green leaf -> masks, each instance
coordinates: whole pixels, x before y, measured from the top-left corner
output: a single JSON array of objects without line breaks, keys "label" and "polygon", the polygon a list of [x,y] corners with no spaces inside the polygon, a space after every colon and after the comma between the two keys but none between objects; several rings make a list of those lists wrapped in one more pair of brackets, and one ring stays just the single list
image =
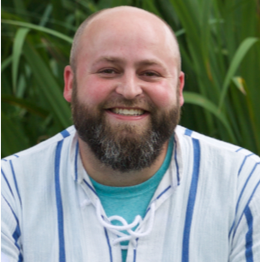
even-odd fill
[{"label": "green leaf", "polygon": [[[130,5],[131,1],[129,0],[112,0],[112,7],[120,6],[125,5]],[[105,1],[105,5],[106,3],[107,0]]]},{"label": "green leaf", "polygon": [[233,77],[232,80],[235,85],[239,90],[239,91],[245,95],[246,95],[245,86],[245,80],[241,77]]},{"label": "green leaf", "polygon": [[25,1],[21,0],[13,0],[14,6],[15,9],[17,14],[23,14],[23,15],[25,18],[25,20],[29,20],[28,17],[29,19],[27,11],[25,7]]},{"label": "green leaf", "polygon": [[52,5],[50,4],[48,4],[44,12],[42,18],[41,16],[41,20],[39,24],[40,26],[44,27],[47,22],[52,11]]},{"label": "green leaf", "polygon": [[175,36],[178,37],[184,34],[185,34],[186,30],[185,32],[185,29],[181,29],[175,32]]},{"label": "green leaf", "polygon": [[153,2],[153,0],[143,0],[142,3],[142,8],[143,8],[148,11],[155,14],[160,17],[162,17],[160,13],[156,7],[155,6]]},{"label": "green leaf", "polygon": [[230,125],[229,125],[228,121],[224,115],[220,111],[215,104],[214,105],[211,101],[199,94],[191,92],[183,92],[185,102],[188,103],[200,106],[211,113],[220,120],[220,121],[225,127],[229,134],[231,140],[232,140],[234,144],[236,140]]},{"label": "green leaf", "polygon": [[3,18],[2,23],[7,24],[20,26],[35,30],[49,34],[66,41],[67,42],[71,44],[73,42],[73,38],[71,38],[65,35],[54,30],[50,29],[30,23],[23,22],[10,20],[4,20]]},{"label": "green leaf", "polygon": [[14,105],[27,110],[27,111],[40,116],[44,118],[46,118],[49,114],[50,113],[46,110],[38,106],[31,102],[24,99],[23,99],[8,95],[2,95],[1,100],[3,102],[10,103],[8,104]]},{"label": "green leaf", "polygon": [[1,137],[2,147],[1,145],[2,153],[1,151],[2,157],[13,154],[26,148],[29,146],[28,142],[23,133],[18,127],[16,123],[15,123],[2,112],[1,114],[2,130]]},{"label": "green leaf", "polygon": [[3,72],[5,69],[6,68],[11,64],[13,59],[12,55],[10,56],[3,61],[1,65],[1,71]]},{"label": "green leaf", "polygon": [[37,82],[38,86],[52,109],[54,115],[57,121],[61,124],[64,129],[71,124],[70,117],[70,110],[68,105],[65,101],[62,94],[61,90],[54,77],[50,70],[36,51],[31,45],[25,42],[24,49],[24,54],[29,64]]},{"label": "green leaf", "polygon": [[238,48],[232,60],[226,75],[224,81],[221,94],[219,103],[218,108],[221,109],[223,105],[224,101],[228,88],[229,84],[237,70],[241,62],[251,47],[259,40],[258,38],[250,37],[249,37],[242,42]]},{"label": "green leaf", "polygon": [[20,28],[16,33],[14,40],[13,47],[13,51],[12,58],[13,56],[12,71],[12,77],[13,89],[14,93],[15,93],[17,85],[17,79],[19,64],[20,59],[22,51],[23,44],[27,34],[28,34],[29,30],[28,28]]}]

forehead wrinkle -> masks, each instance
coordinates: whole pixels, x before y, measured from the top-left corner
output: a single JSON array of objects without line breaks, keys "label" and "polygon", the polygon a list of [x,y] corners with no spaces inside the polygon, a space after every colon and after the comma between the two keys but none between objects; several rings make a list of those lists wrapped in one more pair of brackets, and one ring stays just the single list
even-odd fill
[{"label": "forehead wrinkle", "polygon": [[95,61],[93,65],[95,66],[97,64],[104,61],[105,62],[107,62],[117,64],[124,64],[126,63],[125,60],[117,57],[107,56],[103,56],[101,57],[96,61]]}]

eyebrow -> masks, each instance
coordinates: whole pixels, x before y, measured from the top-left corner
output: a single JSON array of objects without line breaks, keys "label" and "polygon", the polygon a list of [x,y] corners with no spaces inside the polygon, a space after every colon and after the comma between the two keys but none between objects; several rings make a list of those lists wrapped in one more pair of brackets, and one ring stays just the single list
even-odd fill
[{"label": "eyebrow", "polygon": [[[99,63],[104,61],[109,62],[115,64],[125,64],[126,62],[125,60],[117,57],[105,56],[103,56],[98,59],[98,60],[94,62],[93,66],[94,66]],[[135,62],[135,66],[149,66],[156,65],[161,67],[165,70],[166,70],[165,66],[160,61],[152,59],[144,59],[146,60],[142,60],[136,63]]]},{"label": "eyebrow", "polygon": [[160,66],[164,68],[164,65],[159,61],[151,59],[147,59],[142,61],[141,61],[137,63],[137,65],[146,66],[156,65]]},{"label": "eyebrow", "polygon": [[94,66],[99,63],[102,62],[108,62],[116,64],[124,64],[125,62],[124,60],[116,57],[107,56],[103,56],[101,57],[96,61],[94,62],[93,66]]}]

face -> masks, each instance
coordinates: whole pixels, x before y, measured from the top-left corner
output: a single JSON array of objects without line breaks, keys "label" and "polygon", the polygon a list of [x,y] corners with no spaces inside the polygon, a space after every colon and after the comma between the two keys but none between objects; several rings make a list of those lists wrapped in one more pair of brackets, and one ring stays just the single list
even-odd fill
[{"label": "face", "polygon": [[162,147],[167,141],[173,132],[179,118],[179,107],[183,104],[182,91],[184,79],[183,73],[178,71],[177,67],[176,52],[173,47],[175,44],[169,32],[155,21],[124,19],[124,15],[120,17],[113,16],[114,19],[94,21],[92,25],[88,26],[81,39],[77,60],[77,70],[73,73],[70,67],[65,68],[65,88],[64,95],[68,102],[72,102],[73,116],[75,126],[81,139],[88,144],[93,152],[99,160],[115,169],[125,172],[150,166],[159,155]]},{"label": "face", "polygon": [[[162,147],[172,134],[174,129],[178,123],[180,110],[179,103],[179,98],[176,105],[168,112],[163,112],[159,113],[153,105],[148,106],[151,117],[149,125],[137,134],[135,125],[126,123],[120,124],[111,124],[107,119],[103,107],[96,113],[87,105],[80,102],[77,92],[77,84],[75,81],[74,84],[72,99],[72,112],[74,124],[81,140],[88,144],[95,156],[102,163],[114,169],[123,172],[127,172],[139,170],[151,166],[160,154]],[[135,104],[135,101],[124,99],[119,99],[112,102],[119,103],[129,106]]]}]

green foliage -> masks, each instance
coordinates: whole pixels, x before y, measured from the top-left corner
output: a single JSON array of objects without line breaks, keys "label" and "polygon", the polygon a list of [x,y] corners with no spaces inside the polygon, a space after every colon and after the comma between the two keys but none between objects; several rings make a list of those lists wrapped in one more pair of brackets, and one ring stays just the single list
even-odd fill
[{"label": "green foliage", "polygon": [[186,82],[184,95],[186,103],[183,108],[181,124],[189,128],[220,139],[237,144],[260,155],[260,102],[259,72],[260,64],[260,38],[259,12],[256,0],[210,0],[94,0],[75,1],[63,0],[49,0],[45,1],[33,0],[24,1],[18,0],[12,1],[2,0],[2,7],[2,118],[2,157],[9,155],[33,145],[51,136],[72,124],[69,106],[62,96],[63,86],[63,69],[68,62],[71,43],[77,27],[89,15],[100,9],[122,5],[130,5],[139,7],[154,13],[167,21],[176,33],[180,46],[183,63],[182,68],[186,75]]}]

